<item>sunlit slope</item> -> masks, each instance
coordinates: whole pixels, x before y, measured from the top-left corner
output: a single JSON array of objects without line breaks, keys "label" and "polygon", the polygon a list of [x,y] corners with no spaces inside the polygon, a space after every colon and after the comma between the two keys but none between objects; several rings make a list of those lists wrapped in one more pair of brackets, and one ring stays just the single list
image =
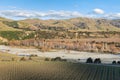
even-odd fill
[{"label": "sunlit slope", "polygon": [[89,30],[87,31],[91,30],[89,31],[94,30],[100,30],[104,31],[108,30],[113,31],[120,31],[120,28],[118,26],[120,25],[118,20],[114,20],[100,19],[87,18],[83,17],[75,18],[68,19],[58,20],[51,19],[47,20],[36,19],[32,19],[18,20],[17,21],[4,18],[0,17],[0,29],[3,30],[19,30],[17,29],[22,30],[20,29],[25,30],[40,30],[38,29],[45,30],[62,30],[60,31],[67,30]]},{"label": "sunlit slope", "polygon": [[6,24],[4,23],[7,22],[12,22],[13,20],[1,17],[0,18],[0,31],[14,31],[18,30],[16,31],[20,30],[13,27]]},{"label": "sunlit slope", "polygon": [[33,27],[37,27],[33,29],[44,29],[57,30],[61,30],[59,29],[63,30],[61,29],[66,30],[66,29],[69,30],[106,30],[104,31],[108,30],[115,31],[115,30],[120,31],[120,28],[113,24],[112,21],[113,20],[101,19],[86,18],[82,18],[83,17],[79,18],[75,18],[62,20],[52,20],[54,19],[47,20],[33,19],[28,19],[20,21],[21,22],[25,24],[29,24],[29,28],[30,26]]},{"label": "sunlit slope", "polygon": [[58,62],[53,62],[47,61],[49,62],[45,61],[47,62],[43,61],[39,61],[41,62],[0,62],[0,69],[1,71],[0,76],[0,80],[119,80],[120,78],[120,67],[114,67],[99,65],[82,64],[78,63],[74,63]]}]

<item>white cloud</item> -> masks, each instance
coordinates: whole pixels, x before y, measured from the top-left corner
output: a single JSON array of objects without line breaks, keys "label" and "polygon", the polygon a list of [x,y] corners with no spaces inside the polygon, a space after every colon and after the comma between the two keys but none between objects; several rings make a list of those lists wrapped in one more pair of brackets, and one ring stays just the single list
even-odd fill
[{"label": "white cloud", "polygon": [[99,14],[104,14],[104,11],[101,9],[97,8],[93,10],[94,13]]},{"label": "white cloud", "polygon": [[34,14],[31,13],[26,11],[14,10],[7,10],[5,11],[0,11],[1,15],[5,16],[14,17],[22,17],[26,18],[30,17],[34,17]]},{"label": "white cloud", "polygon": [[83,15],[76,11],[71,12],[73,11],[66,11],[60,10],[62,11],[57,11],[51,10],[46,12],[38,11],[34,11],[20,10],[6,10],[4,11],[0,11],[0,16],[11,17],[27,18],[44,18],[57,19],[73,18],[76,17],[82,17]]},{"label": "white cloud", "polygon": [[104,15],[105,18],[112,19],[120,19],[120,13],[114,13],[110,14]]},{"label": "white cloud", "polygon": [[[94,12],[97,14],[91,13],[93,12],[85,14],[81,14],[80,12],[76,11],[66,11],[62,10],[58,11],[53,10],[45,11],[37,11],[23,10],[4,10],[0,11],[0,16],[9,18],[19,20],[20,19],[33,18],[48,19],[66,19],[78,17],[82,17],[95,18],[100,18],[115,19],[120,19],[120,13],[104,14],[104,11],[100,9],[94,9]],[[102,14],[103,15],[98,15],[98,14]]]}]

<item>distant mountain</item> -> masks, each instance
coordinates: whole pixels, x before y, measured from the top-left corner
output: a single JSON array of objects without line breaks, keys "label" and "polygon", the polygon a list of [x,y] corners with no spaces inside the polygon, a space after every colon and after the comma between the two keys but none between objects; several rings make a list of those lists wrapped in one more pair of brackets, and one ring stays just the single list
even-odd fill
[{"label": "distant mountain", "polygon": [[5,29],[9,30],[7,29],[12,30],[20,29],[27,30],[40,30],[38,29],[45,30],[61,30],[59,31],[68,30],[120,30],[120,20],[113,20],[101,19],[85,18],[80,17],[80,18],[65,19],[63,20],[52,20],[54,19],[48,20],[32,19],[28,19],[16,21],[4,18],[1,18],[0,16],[0,30],[5,30]]}]

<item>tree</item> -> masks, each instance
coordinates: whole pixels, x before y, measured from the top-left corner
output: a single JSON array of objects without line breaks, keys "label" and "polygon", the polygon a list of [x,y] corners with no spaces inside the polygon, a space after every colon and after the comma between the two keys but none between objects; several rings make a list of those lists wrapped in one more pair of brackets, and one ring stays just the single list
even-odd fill
[{"label": "tree", "polygon": [[113,60],[112,64],[116,64],[118,62],[114,61]]},{"label": "tree", "polygon": [[120,61],[118,61],[117,64],[120,64]]},{"label": "tree", "polygon": [[86,62],[87,63],[93,63],[93,59],[90,57],[89,57]]},{"label": "tree", "polygon": [[96,58],[94,61],[94,63],[100,64],[101,63],[101,59],[100,58]]},{"label": "tree", "polygon": [[52,58],[51,61],[62,61],[61,57],[55,57],[57,58]]},{"label": "tree", "polygon": [[45,61],[49,61],[49,58],[45,58]]}]

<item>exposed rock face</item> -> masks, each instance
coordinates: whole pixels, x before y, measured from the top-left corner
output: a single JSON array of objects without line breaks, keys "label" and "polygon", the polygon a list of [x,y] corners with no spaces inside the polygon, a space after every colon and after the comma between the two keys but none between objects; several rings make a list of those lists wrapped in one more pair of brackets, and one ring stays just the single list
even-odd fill
[{"label": "exposed rock face", "polygon": [[45,39],[41,40],[36,40],[32,39],[30,40],[14,41],[10,42],[10,45],[14,45],[18,46],[22,45],[23,46],[35,46],[41,49],[60,49],[75,50],[84,51],[93,52],[97,52],[112,53],[119,53],[120,49],[120,40],[119,38],[113,39],[107,38],[109,39],[88,39],[90,40],[86,39],[76,39],[78,40],[74,39],[49,39],[43,40]]}]

